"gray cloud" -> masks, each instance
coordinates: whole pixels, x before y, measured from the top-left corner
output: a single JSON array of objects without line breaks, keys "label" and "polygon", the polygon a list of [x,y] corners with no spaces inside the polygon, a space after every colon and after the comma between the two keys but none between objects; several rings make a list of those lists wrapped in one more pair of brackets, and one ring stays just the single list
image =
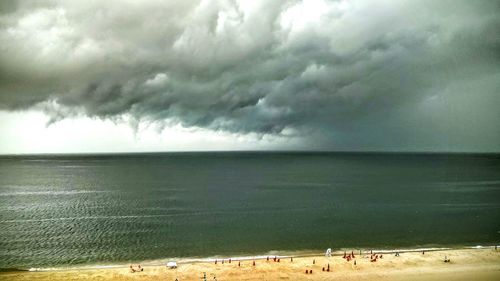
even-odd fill
[{"label": "gray cloud", "polygon": [[291,134],[305,137],[304,148],[333,149],[391,149],[500,151],[499,109],[500,67],[500,5],[494,1],[163,1],[50,1],[42,2],[6,1],[0,8],[0,110],[28,109],[42,104],[55,120],[77,112],[100,118],[116,118],[124,114],[148,122],[165,122],[238,133]]}]

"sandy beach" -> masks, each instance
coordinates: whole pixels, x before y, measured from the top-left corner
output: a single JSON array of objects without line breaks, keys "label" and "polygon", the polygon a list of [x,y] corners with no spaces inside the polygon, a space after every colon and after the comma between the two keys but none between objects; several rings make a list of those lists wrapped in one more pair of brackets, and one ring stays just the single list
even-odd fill
[{"label": "sandy beach", "polygon": [[[230,264],[227,257],[222,264],[220,258],[216,264],[212,261],[183,263],[181,260],[177,269],[167,269],[165,266],[142,264],[143,271],[131,273],[128,265],[112,268],[88,268],[56,270],[32,272],[5,272],[0,274],[0,280],[173,280],[202,280],[205,272],[208,280],[243,280],[370,280],[375,278],[379,280],[500,280],[500,252],[492,248],[482,248],[478,249],[461,249],[426,251],[423,255],[421,251],[409,252],[401,252],[398,257],[393,253],[386,253],[374,263],[370,261],[370,252],[364,252],[360,257],[359,250],[353,250],[355,258],[348,261],[342,257],[344,252],[334,251],[333,257],[325,257],[324,255],[295,257],[282,257],[279,262],[275,262],[272,255],[269,261],[262,259],[255,259],[255,267],[252,260],[239,261],[233,259]],[[448,264],[444,262],[445,255],[451,260]],[[312,274],[306,274],[306,270],[312,270]],[[326,270],[330,264],[330,272]]]}]

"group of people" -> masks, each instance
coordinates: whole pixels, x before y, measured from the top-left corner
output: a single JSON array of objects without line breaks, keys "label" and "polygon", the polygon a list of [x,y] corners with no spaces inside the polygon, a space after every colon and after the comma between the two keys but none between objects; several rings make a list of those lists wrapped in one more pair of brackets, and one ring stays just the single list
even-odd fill
[{"label": "group of people", "polygon": [[[280,262],[280,259],[277,259],[275,256],[274,261],[277,262],[275,261]],[[216,259],[215,258],[214,264],[218,264],[218,260]],[[238,261],[238,267],[242,266],[241,265],[241,261]],[[256,266],[256,263],[254,259],[252,266]],[[231,264],[232,260],[230,257],[228,260],[229,264],[230,262]],[[221,263],[224,264],[225,260],[223,259],[222,258]],[[269,261],[269,257],[267,257],[267,261]]]},{"label": "group of people", "polygon": [[[231,258],[229,258],[228,261],[230,264],[232,262]],[[222,258],[221,263],[224,264],[225,260],[223,259]],[[217,258],[216,260],[215,258],[215,264],[219,263],[218,262]]]},{"label": "group of people", "polygon": [[[374,254],[372,250],[370,252],[370,262],[376,262],[380,257],[382,260],[383,256],[382,254],[378,255],[379,254]],[[398,255],[400,254],[396,253],[398,257]]]},{"label": "group of people", "polygon": [[[276,262],[280,262],[280,258],[278,258],[275,256],[274,255],[273,261]],[[270,260],[269,256],[267,256],[266,261],[269,261]],[[291,258],[291,262],[293,262],[293,258]]]},{"label": "group of people", "polygon": [[378,258],[382,259],[383,257],[383,256],[381,253],[380,256],[378,254],[374,254],[372,253],[370,257],[370,262],[375,262],[379,259]]},{"label": "group of people", "polygon": [[143,270],[143,269],[140,264],[136,265],[130,265],[130,271],[131,273],[138,272],[142,272]]},{"label": "group of people", "polygon": [[[203,272],[203,276],[202,279],[203,281],[207,281],[207,276],[206,272]],[[215,275],[214,274],[213,279],[215,281],[217,281],[217,279]],[[179,281],[176,277],[175,281]]]},{"label": "group of people", "polygon": [[352,250],[351,253],[352,254],[347,255],[345,251],[344,252],[343,259],[345,259],[349,262],[351,259],[355,259],[355,256]]}]

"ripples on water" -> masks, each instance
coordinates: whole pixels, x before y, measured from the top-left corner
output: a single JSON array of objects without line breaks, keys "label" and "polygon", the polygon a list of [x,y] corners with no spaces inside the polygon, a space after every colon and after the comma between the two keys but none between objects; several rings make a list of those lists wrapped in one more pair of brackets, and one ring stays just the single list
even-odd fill
[{"label": "ripples on water", "polygon": [[496,155],[462,155],[250,153],[144,154],[109,156],[60,156],[0,157],[0,268],[124,262],[163,258],[264,253],[273,250],[322,250],[327,247],[381,247],[435,245],[472,245],[498,242],[500,226],[500,157]]}]

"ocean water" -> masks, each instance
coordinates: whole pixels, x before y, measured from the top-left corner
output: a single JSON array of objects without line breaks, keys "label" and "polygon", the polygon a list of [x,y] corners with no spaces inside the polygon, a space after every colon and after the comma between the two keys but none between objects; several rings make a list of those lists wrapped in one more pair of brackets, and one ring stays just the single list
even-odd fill
[{"label": "ocean water", "polygon": [[500,242],[500,154],[425,154],[228,152],[224,153],[167,153],[159,154],[0,156],[0,268],[18,268],[121,263],[181,257],[196,257],[263,254],[272,251],[323,250],[327,248],[393,248],[398,247],[491,245]]}]

